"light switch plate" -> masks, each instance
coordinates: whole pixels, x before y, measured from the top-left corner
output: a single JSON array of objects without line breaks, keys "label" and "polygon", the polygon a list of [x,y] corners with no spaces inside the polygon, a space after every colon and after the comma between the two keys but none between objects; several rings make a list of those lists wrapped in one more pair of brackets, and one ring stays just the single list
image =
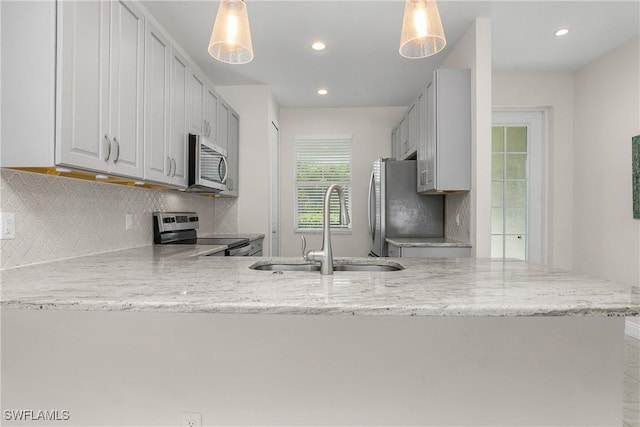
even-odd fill
[{"label": "light switch plate", "polygon": [[15,223],[15,213],[3,212],[5,213],[0,213],[0,223],[1,227],[0,234],[0,239],[15,239],[15,232],[16,228]]}]

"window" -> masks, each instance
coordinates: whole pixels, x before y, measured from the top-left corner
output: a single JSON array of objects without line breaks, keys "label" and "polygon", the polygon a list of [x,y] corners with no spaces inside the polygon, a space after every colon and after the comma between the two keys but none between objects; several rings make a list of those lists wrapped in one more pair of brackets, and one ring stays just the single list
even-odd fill
[{"label": "window", "polygon": [[[325,192],[328,186],[335,183],[342,186],[345,194],[347,208],[351,215],[351,136],[337,136],[335,137],[297,137],[295,142],[296,152],[296,176],[295,231],[299,232],[316,231],[322,231],[323,213],[323,201]],[[351,231],[351,225],[340,225],[339,208],[339,201],[337,193],[333,192],[331,198],[331,214],[330,221],[333,230]]]}]

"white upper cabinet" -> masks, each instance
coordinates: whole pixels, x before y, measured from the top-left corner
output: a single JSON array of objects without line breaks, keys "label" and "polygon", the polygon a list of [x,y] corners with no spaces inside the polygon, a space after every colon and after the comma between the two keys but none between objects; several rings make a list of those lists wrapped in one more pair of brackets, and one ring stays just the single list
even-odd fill
[{"label": "white upper cabinet", "polygon": [[172,49],[170,64],[171,83],[170,98],[170,144],[167,156],[167,160],[169,167],[169,174],[168,183],[185,186],[187,181],[187,159],[189,96],[189,88],[190,78],[189,67],[187,61],[176,49]]},{"label": "white upper cabinet", "polygon": [[392,156],[398,160],[403,160],[414,157],[416,152],[417,138],[418,115],[417,111],[418,109],[415,103],[408,108],[392,133]]},{"label": "white upper cabinet", "polygon": [[83,1],[1,2],[2,22],[2,78],[13,83],[2,87],[2,153],[0,166],[12,168],[36,168],[47,171],[56,166],[182,187],[187,186],[188,164],[188,136],[190,132],[204,136],[227,152],[232,141],[233,185],[237,183],[237,145],[239,117],[215,91],[212,84],[140,3],[124,0]]},{"label": "white upper cabinet", "polygon": [[223,192],[224,195],[237,197],[239,193],[239,185],[238,181],[239,169],[239,116],[232,108],[229,112],[228,132],[227,151],[227,182],[227,191]]},{"label": "white upper cabinet", "polygon": [[58,164],[138,178],[143,176],[143,97],[144,17],[137,7],[126,1],[107,2],[58,2],[58,40],[57,121],[58,125],[56,160]]},{"label": "white upper cabinet", "polygon": [[190,122],[190,132],[197,135],[206,135],[206,121],[205,116],[206,104],[206,87],[205,78],[194,68],[192,67],[190,77],[190,95],[191,99]]},{"label": "white upper cabinet", "polygon": [[417,188],[419,193],[429,193],[471,190],[471,128],[470,71],[465,69],[435,70],[433,80],[428,83],[423,94],[423,102],[419,101],[420,111],[419,121],[424,121],[417,126],[419,131],[417,153]]},{"label": "white upper cabinet", "polygon": [[219,110],[218,107],[220,103],[220,96],[214,91],[213,87],[209,85],[206,89],[205,100],[206,111],[205,120],[205,135],[213,144],[219,145],[218,138],[218,114]]},{"label": "white upper cabinet", "polygon": [[109,171],[115,174],[139,178],[143,177],[143,137],[144,133],[143,118],[144,96],[143,98],[145,17],[132,3],[120,0],[109,2],[111,6],[111,44],[110,67],[110,98],[109,135],[112,140],[113,146],[111,155],[108,160],[110,164]]},{"label": "white upper cabinet", "polygon": [[107,172],[109,168],[108,160],[112,149],[109,132],[109,41],[111,6],[109,2],[69,2],[58,2],[57,37],[57,127],[56,162],[61,165],[82,167],[97,171]]},{"label": "white upper cabinet", "polygon": [[171,46],[167,38],[151,22],[147,22],[145,50],[145,127],[144,142],[145,164],[144,179],[161,182],[168,181],[170,164],[167,160],[170,145],[169,136],[169,114],[170,80]]},{"label": "white upper cabinet", "polygon": [[221,99],[218,105],[218,122],[217,145],[221,148],[226,151],[228,148],[228,141],[229,133],[228,129],[229,125],[229,119],[231,108],[225,101]]}]

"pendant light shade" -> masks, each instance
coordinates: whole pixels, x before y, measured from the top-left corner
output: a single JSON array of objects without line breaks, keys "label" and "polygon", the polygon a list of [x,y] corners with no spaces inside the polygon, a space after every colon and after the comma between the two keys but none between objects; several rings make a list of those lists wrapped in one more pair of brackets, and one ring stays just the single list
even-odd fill
[{"label": "pendant light shade", "polygon": [[208,51],[211,56],[220,61],[231,64],[244,64],[250,62],[254,57],[252,45],[248,15],[245,2],[242,0],[221,0],[219,6],[208,47]]},{"label": "pendant light shade", "polygon": [[404,57],[415,59],[427,57],[435,54],[442,50],[446,45],[446,41],[437,5],[436,0],[406,0],[403,21],[399,53]]}]

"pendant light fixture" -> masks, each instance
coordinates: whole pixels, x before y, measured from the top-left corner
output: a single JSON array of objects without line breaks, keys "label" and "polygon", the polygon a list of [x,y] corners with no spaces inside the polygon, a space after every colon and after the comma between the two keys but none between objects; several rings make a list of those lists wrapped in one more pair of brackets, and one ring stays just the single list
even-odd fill
[{"label": "pendant light fixture", "polygon": [[428,57],[437,53],[445,47],[446,41],[436,0],[406,0],[403,21],[399,52],[403,57],[415,59]]},{"label": "pendant light fixture", "polygon": [[214,58],[220,61],[231,64],[244,64],[250,62],[254,57],[252,45],[248,15],[245,2],[242,0],[221,0],[219,6],[212,32],[208,48],[209,54]]}]

